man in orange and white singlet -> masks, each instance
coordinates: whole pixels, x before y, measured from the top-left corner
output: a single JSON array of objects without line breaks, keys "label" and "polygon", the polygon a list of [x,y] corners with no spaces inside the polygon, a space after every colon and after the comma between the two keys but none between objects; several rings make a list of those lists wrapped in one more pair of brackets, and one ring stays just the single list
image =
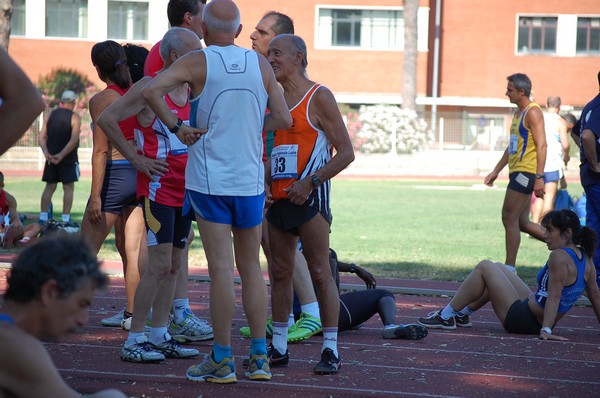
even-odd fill
[{"label": "man in orange and white singlet", "polygon": [[492,172],[485,177],[484,182],[487,186],[492,186],[502,169],[509,164],[509,184],[507,188],[502,210],[502,219],[505,230],[506,257],[505,264],[514,267],[520,243],[520,231],[525,232],[538,239],[543,240],[544,229],[538,224],[529,221],[529,210],[531,194],[535,192],[536,197],[543,198],[544,194],[544,170],[546,155],[546,140],[542,108],[536,103],[531,101],[530,96],[532,84],[527,75],[521,73],[517,73],[507,77],[508,82],[506,94],[512,104],[516,104],[518,108],[514,115],[510,130],[510,139],[508,147]]},{"label": "man in orange and white singlet", "polygon": [[[272,253],[271,278],[272,290],[273,338],[269,355],[272,364],[289,362],[287,349],[288,317],[292,304],[292,276],[297,243],[301,240],[304,254],[317,292],[323,328],[323,343],[320,361],[314,369],[315,374],[330,374],[337,373],[341,364],[337,347],[337,332],[339,312],[339,301],[337,289],[329,265],[329,230],[331,222],[330,201],[330,180],[354,160],[354,154],[349,136],[333,95],[327,88],[308,79],[306,74],[307,60],[306,46],[303,39],[295,35],[285,34],[276,37],[271,41],[268,52],[270,62],[278,82],[282,85],[286,101],[292,115],[293,123],[289,130],[276,130],[273,150],[271,154],[270,171],[266,173],[273,201],[267,213],[268,227]],[[337,153],[332,156],[333,148]]]}]

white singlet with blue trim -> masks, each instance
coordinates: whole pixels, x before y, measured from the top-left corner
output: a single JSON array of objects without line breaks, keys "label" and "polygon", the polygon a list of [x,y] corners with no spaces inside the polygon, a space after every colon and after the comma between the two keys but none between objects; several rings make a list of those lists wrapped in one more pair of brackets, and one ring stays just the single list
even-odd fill
[{"label": "white singlet with blue trim", "polygon": [[208,132],[189,148],[189,156],[186,171],[186,189],[210,195],[233,196],[254,196],[264,193],[264,176],[262,131],[268,96],[263,81],[257,56],[254,51],[234,46],[210,46],[202,50],[206,56],[207,68],[206,83],[201,95],[191,100],[190,122],[193,127],[207,128]]}]

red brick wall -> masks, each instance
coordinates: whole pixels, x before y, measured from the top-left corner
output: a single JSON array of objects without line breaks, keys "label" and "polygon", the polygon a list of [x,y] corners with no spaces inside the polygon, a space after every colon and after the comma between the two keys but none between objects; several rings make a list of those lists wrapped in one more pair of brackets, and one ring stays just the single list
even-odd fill
[{"label": "red brick wall", "polygon": [[516,55],[516,14],[522,13],[567,14],[600,14],[600,3],[596,0],[563,1],[559,0],[531,0],[527,1],[505,0],[494,2],[487,0],[444,0],[443,5],[441,53],[440,96],[503,97],[506,89],[506,76],[516,72],[526,73],[532,80],[534,97],[539,102],[544,103],[548,95],[561,95],[563,105],[582,106],[598,93],[597,73],[600,68],[600,56],[586,57],[568,57],[529,55]]}]

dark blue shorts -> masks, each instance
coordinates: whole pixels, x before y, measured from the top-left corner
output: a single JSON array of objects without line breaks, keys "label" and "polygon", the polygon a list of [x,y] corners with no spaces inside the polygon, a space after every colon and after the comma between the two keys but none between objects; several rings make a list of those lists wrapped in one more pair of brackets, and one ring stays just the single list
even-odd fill
[{"label": "dark blue shorts", "polygon": [[105,174],[101,193],[102,207],[101,211],[109,213],[123,214],[124,207],[131,206],[137,206],[139,203],[136,196],[137,170],[126,160],[107,161],[106,165]]},{"label": "dark blue shorts", "polygon": [[509,175],[509,181],[508,188],[515,191],[526,194],[530,194],[534,191],[535,178],[535,174],[531,173],[523,172],[514,172]]},{"label": "dark blue shorts", "polygon": [[182,208],[164,205],[155,202],[147,198],[143,198],[143,207],[146,224],[148,240],[148,246],[155,246],[160,244],[171,243],[177,248],[184,248],[186,244],[191,226],[191,220],[182,216]]}]

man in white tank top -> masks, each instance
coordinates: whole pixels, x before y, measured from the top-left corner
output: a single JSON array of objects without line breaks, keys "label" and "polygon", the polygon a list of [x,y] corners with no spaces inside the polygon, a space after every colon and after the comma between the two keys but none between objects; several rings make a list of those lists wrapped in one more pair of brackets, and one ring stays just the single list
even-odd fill
[{"label": "man in white tank top", "polygon": [[570,146],[568,136],[566,121],[559,114],[561,104],[561,100],[559,96],[549,96],[547,99],[547,106],[543,113],[547,146],[546,157],[546,161],[544,169],[544,186],[545,194],[543,199],[536,197],[531,209],[532,219],[533,223],[539,223],[544,214],[554,209],[554,204],[559,187],[559,182],[566,187],[566,182],[564,179],[563,166],[567,164],[569,160],[569,152]]},{"label": "man in white tank top", "polygon": [[[143,96],[155,113],[181,141],[189,145],[189,157],[186,172],[186,193],[184,212],[195,215],[206,255],[211,278],[210,306],[214,332],[213,350],[200,364],[190,367],[186,374],[189,380],[221,383],[233,383],[237,381],[231,348],[231,324],[236,304],[233,283],[234,258],[243,260],[236,264],[242,281],[244,309],[252,332],[249,366],[246,376],[252,380],[269,380],[271,376],[266,347],[265,326],[267,315],[268,295],[260,267],[259,255],[262,215],[265,196],[261,130],[287,129],[293,122],[268,60],[252,51],[235,46],[234,41],[241,31],[239,10],[232,0],[213,0],[204,8],[202,25],[207,49],[185,55],[166,71],[160,74],[144,88]],[[184,125],[168,108],[161,96],[182,83],[189,83],[192,99],[191,126]],[[265,117],[266,106],[271,113]],[[231,249],[235,239],[235,252]]]}]

